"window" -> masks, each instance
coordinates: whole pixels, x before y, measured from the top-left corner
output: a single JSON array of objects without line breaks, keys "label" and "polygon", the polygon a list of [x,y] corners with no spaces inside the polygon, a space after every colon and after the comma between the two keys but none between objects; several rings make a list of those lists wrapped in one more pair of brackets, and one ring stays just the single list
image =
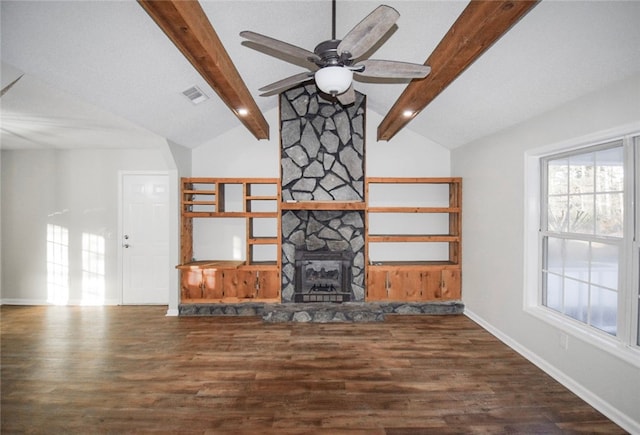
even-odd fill
[{"label": "window", "polygon": [[52,224],[47,224],[47,243],[46,247],[47,257],[47,282],[48,302],[53,304],[64,305],[68,304],[69,294],[69,233],[68,228]]},{"label": "window", "polygon": [[538,295],[536,304],[567,320],[587,333],[595,333],[626,345],[640,346],[640,286],[638,282],[640,258],[636,236],[639,212],[637,211],[640,195],[637,191],[640,137],[636,135],[599,143],[538,158],[540,171],[539,243]]},{"label": "window", "polygon": [[545,210],[542,223],[543,255],[542,304],[581,322],[613,335],[617,333],[620,252],[623,246],[624,211],[624,157],[622,141],[595,148],[544,158],[542,167],[544,172],[542,177],[545,189],[543,206]]}]

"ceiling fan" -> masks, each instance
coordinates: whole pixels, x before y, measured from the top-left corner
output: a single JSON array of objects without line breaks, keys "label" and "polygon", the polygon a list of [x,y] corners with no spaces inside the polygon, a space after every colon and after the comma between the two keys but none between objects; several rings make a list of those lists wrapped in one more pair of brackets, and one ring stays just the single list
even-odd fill
[{"label": "ceiling fan", "polygon": [[321,42],[316,46],[313,52],[279,40],[250,31],[241,31],[240,36],[250,41],[289,56],[297,60],[303,60],[310,71],[294,75],[260,88],[261,96],[267,96],[277,94],[308,80],[314,78],[317,86],[321,91],[337,98],[341,104],[346,105],[355,102],[355,93],[352,82],[353,75],[364,77],[410,79],[427,77],[431,69],[429,66],[399,61],[364,59],[366,55],[394,25],[400,15],[394,8],[384,5],[379,6],[352,29],[351,29],[341,41],[335,38],[335,0],[332,1],[332,39]]}]

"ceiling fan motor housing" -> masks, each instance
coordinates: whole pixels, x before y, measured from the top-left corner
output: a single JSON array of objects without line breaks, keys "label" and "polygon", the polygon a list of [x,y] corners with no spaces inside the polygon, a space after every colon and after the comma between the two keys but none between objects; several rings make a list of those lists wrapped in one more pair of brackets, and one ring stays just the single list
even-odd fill
[{"label": "ceiling fan motor housing", "polygon": [[315,47],[314,52],[320,58],[320,62],[316,62],[321,68],[327,66],[350,66],[352,62],[350,53],[346,52],[339,54],[337,48],[341,41],[341,40],[332,39],[332,40],[323,41]]}]

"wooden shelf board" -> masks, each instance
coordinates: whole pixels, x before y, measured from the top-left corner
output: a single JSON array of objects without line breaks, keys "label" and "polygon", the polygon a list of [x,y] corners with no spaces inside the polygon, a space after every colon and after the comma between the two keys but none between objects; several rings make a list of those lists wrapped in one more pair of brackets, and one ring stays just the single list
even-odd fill
[{"label": "wooden shelf board", "polygon": [[295,202],[281,202],[281,210],[365,210],[366,206],[364,201],[297,201]]},{"label": "wooden shelf board", "polygon": [[236,269],[245,264],[245,261],[227,260],[200,260],[178,265],[176,267],[177,269],[186,270],[211,269]]},{"label": "wooden shelf board", "polygon": [[460,236],[444,235],[435,235],[401,234],[396,234],[390,235],[369,235],[368,240],[370,242],[460,242]]},{"label": "wooden shelf board", "polygon": [[459,183],[462,179],[459,177],[438,177],[434,178],[426,177],[366,177],[366,183],[375,184],[379,183],[390,184],[442,184]]},{"label": "wooden shelf board", "polygon": [[277,196],[247,196],[246,195],[245,200],[250,201],[254,200],[267,201],[277,201]]},{"label": "wooden shelf board", "polygon": [[458,207],[436,207],[404,206],[371,206],[367,208],[367,212],[374,213],[458,213],[462,210]]},{"label": "wooden shelf board", "polygon": [[183,216],[192,218],[195,217],[208,217],[231,218],[243,218],[247,216],[247,213],[243,212],[204,212],[206,211],[200,212],[188,212],[184,211]]},{"label": "wooden shelf board", "polygon": [[188,194],[207,195],[216,195],[218,192],[215,190],[199,190],[189,189],[185,189],[181,192],[184,194]]},{"label": "wooden shelf board", "polygon": [[275,218],[279,215],[277,211],[269,212],[251,212],[251,211],[245,213],[246,217],[255,218]]},{"label": "wooden shelf board", "polygon": [[182,204],[185,205],[216,205],[217,203],[217,201],[205,201],[194,200],[190,201],[183,201]]},{"label": "wooden shelf board", "polygon": [[446,260],[433,260],[429,261],[423,260],[416,260],[414,261],[386,261],[374,262],[366,266],[370,269],[374,269],[379,268],[384,269],[392,267],[397,267],[401,268],[410,267],[422,268],[432,266],[440,268],[443,266],[451,266],[451,268],[458,268],[461,266],[459,264]]},{"label": "wooden shelf board", "polygon": [[278,238],[276,237],[256,237],[254,238],[248,238],[247,240],[250,245],[258,244],[263,245],[268,245],[277,244],[278,242]]},{"label": "wooden shelf board", "polygon": [[239,268],[241,269],[246,270],[272,271],[278,271],[278,266],[277,261],[273,260],[274,261],[256,261],[249,264],[245,264]]},{"label": "wooden shelf board", "polygon": [[220,184],[275,184],[279,182],[279,178],[253,178],[231,177],[224,178],[212,177],[185,177],[181,179],[183,183]]}]

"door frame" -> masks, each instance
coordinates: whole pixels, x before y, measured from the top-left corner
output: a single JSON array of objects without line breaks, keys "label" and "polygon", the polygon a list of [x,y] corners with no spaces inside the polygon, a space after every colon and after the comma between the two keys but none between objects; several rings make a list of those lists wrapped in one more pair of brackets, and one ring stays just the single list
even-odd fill
[{"label": "door frame", "polygon": [[[167,266],[171,272],[175,270],[173,262],[176,255],[173,235],[176,230],[176,223],[173,217],[176,206],[176,201],[173,185],[175,185],[174,180],[176,176],[175,171],[150,170],[146,171],[120,170],[118,173],[118,223],[117,238],[118,242],[117,247],[117,284],[119,305],[124,305],[123,260],[124,255],[123,242],[124,230],[123,226],[124,222],[124,209],[123,205],[124,195],[124,177],[129,176],[166,176],[169,183],[169,248],[169,260]],[[169,278],[169,303],[167,315],[175,315],[176,307],[172,307],[173,294],[176,290],[174,282],[176,282],[175,273],[170,273]]]}]

